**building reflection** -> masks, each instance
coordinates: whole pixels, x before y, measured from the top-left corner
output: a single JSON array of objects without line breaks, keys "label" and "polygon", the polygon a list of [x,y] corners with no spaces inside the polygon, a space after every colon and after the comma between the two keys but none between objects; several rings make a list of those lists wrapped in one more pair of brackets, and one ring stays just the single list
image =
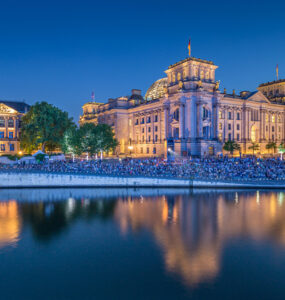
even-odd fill
[{"label": "building reflection", "polygon": [[5,202],[0,202],[0,249],[6,246],[14,246],[16,245],[18,241],[21,228],[21,222],[19,216],[18,206],[16,201],[9,201]]},{"label": "building reflection", "polygon": [[120,225],[122,234],[127,234],[128,230],[137,231],[142,228],[150,230],[163,251],[165,264],[168,271],[181,276],[187,284],[192,285],[213,280],[218,274],[221,267],[222,252],[227,243],[236,238],[248,238],[258,240],[271,239],[285,246],[285,216],[284,193],[280,192],[230,192],[220,193],[212,192],[208,193],[195,191],[189,196],[157,197],[155,201],[151,198],[129,198],[117,203],[115,216]]},{"label": "building reflection", "polygon": [[95,196],[91,198],[69,198],[63,201],[42,201],[24,202],[10,201],[0,202],[0,248],[9,245],[17,245],[23,227],[30,228],[33,236],[38,242],[46,243],[63,234],[79,221],[101,220],[103,222],[112,222],[116,221],[123,235],[132,234],[141,230],[147,230],[153,234],[154,239],[162,250],[165,268],[172,274],[181,276],[187,285],[192,285],[212,281],[218,276],[221,268],[224,248],[235,239],[248,239],[260,242],[271,240],[277,244],[285,246],[285,194],[281,192],[255,192],[215,191],[195,190],[190,193],[151,196],[147,197],[140,196],[104,197]]}]

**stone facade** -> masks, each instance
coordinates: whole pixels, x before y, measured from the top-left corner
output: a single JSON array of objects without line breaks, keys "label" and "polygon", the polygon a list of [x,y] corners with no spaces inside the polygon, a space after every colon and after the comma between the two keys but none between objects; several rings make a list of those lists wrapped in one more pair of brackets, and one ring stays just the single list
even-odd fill
[{"label": "stone facade", "polygon": [[[165,157],[170,154],[186,156],[202,156],[215,155],[221,153],[224,142],[228,140],[234,140],[240,144],[242,153],[246,154],[253,153],[249,148],[253,142],[260,144],[256,153],[266,153],[266,144],[273,141],[278,145],[285,141],[285,101],[283,101],[282,91],[279,86],[285,82],[281,80],[259,86],[258,91],[252,92],[244,91],[237,95],[234,90],[232,94],[219,91],[219,82],[215,80],[215,71],[217,67],[213,62],[190,57],[170,66],[165,72],[167,76],[154,83],[147,92],[145,98],[141,96],[140,90],[132,90],[131,97],[122,97],[114,99],[109,99],[108,103],[87,102],[83,107],[83,114],[80,118],[81,125],[85,122],[104,123],[111,125],[120,144],[116,154],[129,155],[140,157],[155,156]],[[269,97],[277,94],[279,98]],[[264,87],[270,91],[265,92]]]},{"label": "stone facade", "polygon": [[20,121],[23,115],[28,111],[30,106],[23,102],[7,101],[0,101],[0,155],[7,154],[16,154],[20,149],[19,134],[20,136]]}]

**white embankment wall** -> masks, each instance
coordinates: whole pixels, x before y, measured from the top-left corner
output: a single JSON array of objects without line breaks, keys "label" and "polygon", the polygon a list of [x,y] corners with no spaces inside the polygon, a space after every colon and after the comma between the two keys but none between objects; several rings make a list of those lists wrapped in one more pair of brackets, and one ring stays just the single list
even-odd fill
[{"label": "white embankment wall", "polygon": [[45,187],[122,187],[172,187],[187,188],[200,187],[221,188],[225,187],[248,188],[284,188],[284,183],[272,182],[243,182],[245,183],[237,182],[228,182],[210,181],[192,180],[178,179],[158,178],[136,177],[117,177],[84,175],[64,174],[34,173],[22,173],[8,172],[6,173],[0,173],[0,188],[22,188]]}]

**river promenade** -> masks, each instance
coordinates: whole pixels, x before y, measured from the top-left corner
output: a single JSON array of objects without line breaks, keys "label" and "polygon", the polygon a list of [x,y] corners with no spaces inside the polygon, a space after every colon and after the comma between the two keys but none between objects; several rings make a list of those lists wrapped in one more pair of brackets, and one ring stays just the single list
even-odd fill
[{"label": "river promenade", "polygon": [[69,187],[153,187],[206,188],[280,188],[285,188],[285,162],[279,159],[235,158],[226,158],[187,159],[172,161],[167,161],[160,159],[136,159],[114,160],[90,160],[64,161],[52,162],[48,161],[31,164],[25,164],[19,163],[11,165],[0,165],[0,188]]},{"label": "river promenade", "polygon": [[123,177],[113,176],[108,176],[85,174],[80,175],[78,174],[49,173],[45,172],[17,172],[0,172],[0,189],[9,188],[87,188],[91,187],[100,188],[104,187],[113,188],[195,188],[251,188],[270,189],[274,188],[281,189],[285,188],[285,180],[256,180],[224,180],[190,179],[185,179],[161,177],[121,176]]}]

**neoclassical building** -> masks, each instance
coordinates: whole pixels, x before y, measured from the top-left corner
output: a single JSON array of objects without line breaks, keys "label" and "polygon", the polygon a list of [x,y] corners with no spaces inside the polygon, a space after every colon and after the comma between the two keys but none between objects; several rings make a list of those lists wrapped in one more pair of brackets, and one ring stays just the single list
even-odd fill
[{"label": "neoclassical building", "polygon": [[24,102],[8,101],[4,101],[0,100],[0,155],[7,154],[16,154],[20,149],[20,144],[19,140],[20,132],[20,122],[23,115],[29,110],[30,106]]},{"label": "neoclassical building", "polygon": [[240,144],[242,153],[253,153],[249,148],[253,142],[259,144],[259,149],[256,153],[267,153],[266,144],[273,141],[278,145],[285,140],[285,79],[261,84],[255,92],[243,91],[237,95],[234,90],[231,94],[219,90],[219,82],[215,78],[215,71],[218,67],[211,61],[190,57],[167,67],[165,78],[160,79],[151,85],[144,98],[141,94],[141,90],[133,89],[130,96],[109,99],[107,103],[88,102],[83,107],[83,114],[80,118],[80,125],[86,122],[105,123],[111,125],[120,144],[117,150],[117,154],[139,156],[166,156],[170,153],[185,156],[198,156],[215,155],[221,153],[225,141],[234,140]]}]

